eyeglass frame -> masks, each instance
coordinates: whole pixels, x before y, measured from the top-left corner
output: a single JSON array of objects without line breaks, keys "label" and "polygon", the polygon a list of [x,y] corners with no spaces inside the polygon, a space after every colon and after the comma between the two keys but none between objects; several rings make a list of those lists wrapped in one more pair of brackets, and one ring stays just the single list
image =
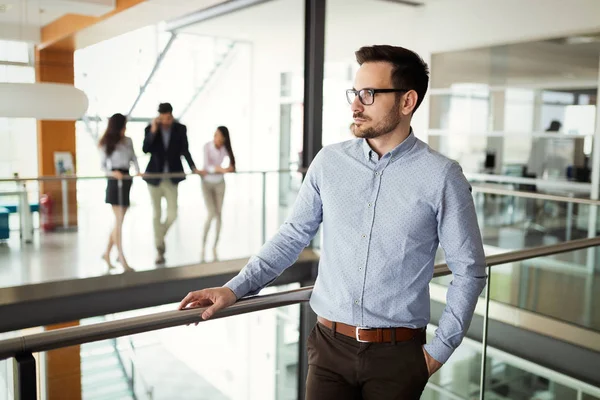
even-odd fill
[{"label": "eyeglass frame", "polygon": [[[352,104],[355,98],[358,97],[362,105],[368,106],[373,105],[375,100],[375,94],[380,93],[396,93],[407,92],[412,89],[378,89],[366,88],[358,90],[354,89],[346,89],[346,97],[349,104]],[[365,91],[369,92],[373,99],[373,103],[367,104],[363,101],[362,96],[360,93]],[[354,99],[350,100],[349,94],[354,93]]]}]

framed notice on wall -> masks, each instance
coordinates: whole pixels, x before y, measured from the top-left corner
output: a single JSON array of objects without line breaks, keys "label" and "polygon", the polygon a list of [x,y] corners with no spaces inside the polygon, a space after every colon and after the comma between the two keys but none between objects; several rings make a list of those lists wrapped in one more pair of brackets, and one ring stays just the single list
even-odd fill
[{"label": "framed notice on wall", "polygon": [[56,175],[74,175],[74,167],[72,154],[69,152],[54,152],[54,157],[55,171]]}]

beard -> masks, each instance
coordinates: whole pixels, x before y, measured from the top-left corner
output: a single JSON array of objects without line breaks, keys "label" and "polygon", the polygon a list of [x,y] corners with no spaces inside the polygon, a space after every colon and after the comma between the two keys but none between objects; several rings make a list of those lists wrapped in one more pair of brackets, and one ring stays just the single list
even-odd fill
[{"label": "beard", "polygon": [[[394,106],[383,119],[374,126],[366,128],[364,128],[353,123],[351,129],[353,134],[358,138],[373,139],[382,136],[391,132],[399,125],[402,119],[398,112],[398,106],[394,104]],[[364,118],[370,121],[370,119],[361,113],[355,113],[353,117]]]}]

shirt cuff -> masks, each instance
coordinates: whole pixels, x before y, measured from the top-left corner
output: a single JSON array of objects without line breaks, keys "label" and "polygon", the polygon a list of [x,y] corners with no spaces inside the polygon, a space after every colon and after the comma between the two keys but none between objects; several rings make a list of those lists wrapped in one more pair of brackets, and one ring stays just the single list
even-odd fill
[{"label": "shirt cuff", "polygon": [[446,362],[450,357],[454,351],[454,349],[446,345],[436,336],[430,344],[425,344],[424,348],[430,356],[434,358],[434,359],[442,364],[446,363]]},{"label": "shirt cuff", "polygon": [[238,300],[250,292],[251,288],[250,289],[250,284],[246,278],[240,273],[225,284],[224,286],[230,289],[236,296]]}]

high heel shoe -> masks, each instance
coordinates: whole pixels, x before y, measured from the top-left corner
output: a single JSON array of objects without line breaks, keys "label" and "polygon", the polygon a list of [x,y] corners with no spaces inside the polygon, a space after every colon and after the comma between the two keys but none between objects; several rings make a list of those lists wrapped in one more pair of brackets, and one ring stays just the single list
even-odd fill
[{"label": "high heel shoe", "polygon": [[113,269],[115,268],[113,264],[111,263],[110,258],[110,257],[105,254],[104,253],[101,257],[103,261],[104,260],[106,264],[109,269]]},{"label": "high heel shoe", "polygon": [[133,271],[133,268],[130,267],[124,257],[119,257],[119,262],[122,266],[125,271]]}]

